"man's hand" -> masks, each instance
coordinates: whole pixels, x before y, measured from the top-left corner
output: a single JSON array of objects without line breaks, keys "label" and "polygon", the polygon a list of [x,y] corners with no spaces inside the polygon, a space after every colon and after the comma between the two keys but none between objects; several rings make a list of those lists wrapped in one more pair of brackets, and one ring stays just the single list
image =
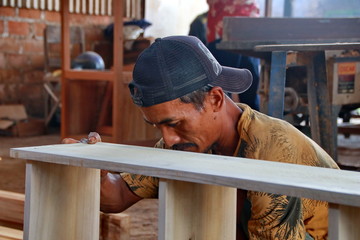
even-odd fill
[{"label": "man's hand", "polygon": [[[87,138],[82,138],[81,140],[77,140],[72,138],[65,138],[60,142],[63,144],[83,143],[88,144],[94,144],[98,142],[101,142],[101,138],[99,134],[96,132],[90,132]],[[102,179],[107,176],[108,171],[106,170],[101,170],[101,179]]]},{"label": "man's hand", "polygon": [[98,142],[101,142],[101,138],[99,134],[96,132],[90,132],[87,138],[84,138],[80,140],[78,140],[71,138],[65,138],[60,142],[63,144],[81,143],[94,144]]}]

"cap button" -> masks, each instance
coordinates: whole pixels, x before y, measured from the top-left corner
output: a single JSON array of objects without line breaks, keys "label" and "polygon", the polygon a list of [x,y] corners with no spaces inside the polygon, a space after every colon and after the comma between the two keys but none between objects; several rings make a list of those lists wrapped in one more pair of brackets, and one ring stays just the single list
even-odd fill
[{"label": "cap button", "polygon": [[156,38],[155,41],[156,42],[160,41],[162,39],[160,38]]}]

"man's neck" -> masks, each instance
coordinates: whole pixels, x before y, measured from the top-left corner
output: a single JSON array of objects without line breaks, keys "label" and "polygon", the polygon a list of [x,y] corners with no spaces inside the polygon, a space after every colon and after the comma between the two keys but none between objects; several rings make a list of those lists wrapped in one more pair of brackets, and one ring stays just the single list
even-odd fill
[{"label": "man's neck", "polygon": [[213,147],[213,153],[221,155],[232,156],[234,155],[239,141],[239,135],[237,130],[238,122],[242,114],[242,110],[230,99],[226,99],[226,106],[224,114],[222,119],[223,119],[222,129],[220,137],[218,142]]}]

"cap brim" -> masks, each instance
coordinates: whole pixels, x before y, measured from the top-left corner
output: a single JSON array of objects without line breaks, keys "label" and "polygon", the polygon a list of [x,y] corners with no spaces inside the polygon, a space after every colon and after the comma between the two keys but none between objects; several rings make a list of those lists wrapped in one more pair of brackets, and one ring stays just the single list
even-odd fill
[{"label": "cap brim", "polygon": [[215,86],[220,86],[224,91],[234,93],[242,93],[249,89],[252,83],[252,75],[250,71],[246,69],[233,68],[229,67],[222,66],[222,70],[219,76],[215,80],[210,83],[210,85]]}]

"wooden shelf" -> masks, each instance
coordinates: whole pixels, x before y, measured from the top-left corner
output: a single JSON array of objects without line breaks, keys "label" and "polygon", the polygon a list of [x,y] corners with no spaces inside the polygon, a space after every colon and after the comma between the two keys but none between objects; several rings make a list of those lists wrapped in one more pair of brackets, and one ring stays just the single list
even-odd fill
[{"label": "wooden shelf", "polygon": [[[87,70],[69,70],[65,72],[65,78],[69,80],[75,79],[76,80],[96,80],[109,81],[113,81],[114,79],[114,72],[113,72],[109,70],[105,71]],[[122,76],[124,83],[128,84],[132,79],[132,72],[130,71],[124,71],[123,73],[122,71]]]},{"label": "wooden shelf", "polygon": [[89,70],[69,70],[64,72],[65,78],[71,80],[71,79],[82,80],[101,80],[112,81],[114,78],[114,72],[112,71],[107,71]]},{"label": "wooden shelf", "polygon": [[141,112],[132,102],[128,88],[128,84],[132,79],[132,68],[127,68],[124,72],[123,30],[123,1],[113,1],[113,19],[114,23],[113,44],[112,52],[113,52],[112,68],[106,71],[90,70],[73,70],[70,66],[70,25],[69,0],[61,1],[62,61],[62,72],[61,99],[62,103],[61,122],[61,138],[72,136],[87,136],[88,133],[96,131],[107,137],[105,141],[117,143],[145,141],[158,139],[160,135],[159,132],[144,122]]}]

